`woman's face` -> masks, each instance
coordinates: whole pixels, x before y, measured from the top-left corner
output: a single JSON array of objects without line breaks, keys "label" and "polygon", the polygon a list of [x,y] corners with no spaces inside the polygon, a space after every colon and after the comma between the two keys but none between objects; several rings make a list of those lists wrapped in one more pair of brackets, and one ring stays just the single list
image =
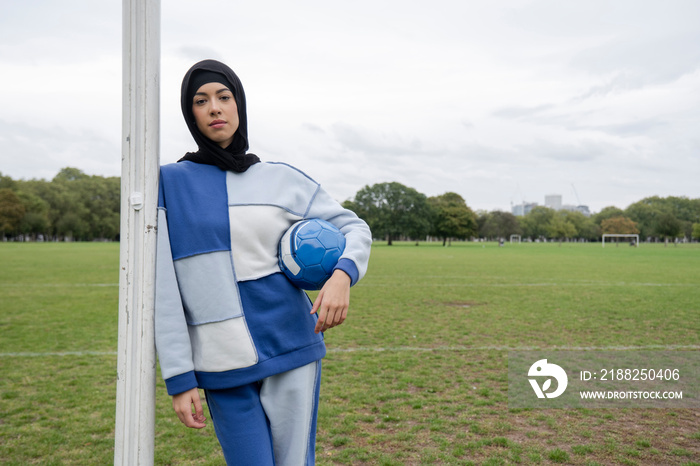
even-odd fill
[{"label": "woman's face", "polygon": [[203,85],[198,89],[193,98],[192,110],[198,129],[207,137],[223,148],[230,145],[239,126],[239,119],[237,105],[231,91],[222,83],[212,82]]}]

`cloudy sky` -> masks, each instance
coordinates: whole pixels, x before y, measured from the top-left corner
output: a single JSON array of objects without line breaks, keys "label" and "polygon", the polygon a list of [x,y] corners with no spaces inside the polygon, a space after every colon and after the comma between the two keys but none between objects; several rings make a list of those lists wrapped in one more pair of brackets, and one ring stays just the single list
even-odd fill
[{"label": "cloudy sky", "polygon": [[[179,110],[179,85],[186,70],[199,59],[216,58],[230,65],[243,81],[248,100],[251,149],[264,160],[290,162],[321,182],[339,202],[350,198],[365,185],[395,180],[430,196],[452,191],[461,194],[472,209],[505,210],[523,201],[543,203],[545,194],[561,194],[565,204],[586,204],[595,212],[610,204],[621,207],[651,195],[700,197],[700,2],[693,0],[501,0],[497,1],[425,0],[305,0],[207,1],[163,0],[161,7],[161,163],[175,162],[184,152],[195,149]],[[121,2],[117,0],[0,0],[0,173],[13,178],[52,178],[63,167],[76,167],[91,175],[117,176],[121,169]]]}]

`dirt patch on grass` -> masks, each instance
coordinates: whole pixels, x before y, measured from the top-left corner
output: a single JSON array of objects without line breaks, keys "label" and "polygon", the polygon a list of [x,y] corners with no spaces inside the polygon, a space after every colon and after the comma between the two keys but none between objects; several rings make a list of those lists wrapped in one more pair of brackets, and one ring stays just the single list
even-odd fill
[{"label": "dirt patch on grass", "polygon": [[586,464],[592,462],[604,464],[659,465],[674,465],[691,464],[700,460],[700,413],[687,409],[600,409],[596,410],[536,410],[509,414],[507,418],[514,430],[503,435],[518,444],[547,451],[559,449],[569,454],[568,464]]},{"label": "dirt patch on grass", "polygon": [[514,412],[498,407],[481,408],[459,415],[439,416],[439,406],[428,406],[418,409],[404,406],[389,414],[366,409],[356,414],[362,417],[355,422],[347,444],[333,445],[332,436],[320,442],[322,464],[381,464],[391,459],[397,464],[415,465],[422,464],[467,464],[471,461],[477,464],[561,464],[584,465],[588,464],[667,465],[691,465],[700,461],[700,413],[691,410],[639,409],[559,410],[529,410]]}]

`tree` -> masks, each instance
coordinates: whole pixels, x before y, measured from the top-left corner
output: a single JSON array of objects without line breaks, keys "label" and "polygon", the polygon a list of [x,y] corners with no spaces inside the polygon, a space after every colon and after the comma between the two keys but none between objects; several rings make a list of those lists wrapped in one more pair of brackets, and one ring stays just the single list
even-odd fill
[{"label": "tree", "polygon": [[638,234],[637,223],[626,217],[621,216],[619,217],[610,218],[602,221],[601,226],[602,232],[606,234]]},{"label": "tree", "polygon": [[98,176],[90,176],[75,168],[63,168],[51,183],[54,192],[52,210],[57,214],[52,223],[58,236],[74,237],[79,240],[104,239],[116,239],[119,230],[120,194],[120,179],[116,177],[107,178]]},{"label": "tree", "polygon": [[2,175],[1,171],[0,174],[0,189],[7,188],[14,190],[16,189],[16,185],[17,183],[11,178],[7,176]]},{"label": "tree", "polygon": [[550,231],[549,226],[555,214],[554,210],[547,207],[537,206],[532,209],[528,214],[522,217],[521,224],[524,235],[533,239],[549,237]]},{"label": "tree", "polygon": [[113,240],[118,237],[120,222],[120,194],[121,189],[119,177],[90,176],[75,168],[63,168],[51,181],[33,179],[16,181],[0,175],[0,188],[9,188],[16,193],[25,209],[25,213],[16,233],[35,238],[39,235],[57,239],[71,237],[78,240],[108,239]]},{"label": "tree", "polygon": [[693,223],[689,221],[687,221],[679,220],[680,224],[680,229],[681,231],[679,236],[682,237],[688,238],[690,240],[693,236]]},{"label": "tree", "polygon": [[19,231],[23,234],[27,234],[36,239],[36,236],[40,234],[47,235],[49,230],[50,224],[48,215],[49,211],[49,204],[44,200],[32,193],[23,190],[18,192],[18,196],[25,208],[25,214],[19,226]]},{"label": "tree", "polygon": [[67,212],[60,218],[56,224],[56,228],[57,234],[63,237],[67,240],[71,239],[84,240],[88,236],[89,226],[77,213],[71,212]]},{"label": "tree", "polygon": [[106,178],[94,176],[78,181],[77,186],[86,209],[87,209],[87,220],[89,224],[89,234],[90,238],[109,239],[115,239],[119,232],[120,186],[119,178],[115,177]]},{"label": "tree", "polygon": [[92,239],[88,237],[89,229],[89,212],[85,205],[83,197],[75,180],[54,179],[48,186],[48,201],[51,207],[49,216],[53,234],[60,238],[69,238],[77,240]]},{"label": "tree", "polygon": [[684,197],[671,196],[664,198],[657,196],[653,196],[642,199],[635,204],[643,204],[649,206],[658,211],[671,213],[677,220],[695,222],[700,221],[700,199],[691,199]]},{"label": "tree", "polygon": [[514,234],[522,234],[522,229],[517,217],[510,213],[497,210],[483,215],[479,233],[482,238],[508,238]]},{"label": "tree", "polygon": [[655,233],[667,243],[669,238],[677,238],[681,232],[681,223],[672,213],[662,213],[657,220],[655,227]]},{"label": "tree", "polygon": [[625,209],[624,215],[632,220],[636,222],[639,233],[642,238],[650,237],[654,235],[655,225],[658,217],[661,213],[657,208],[641,201],[632,204]]},{"label": "tree", "polygon": [[555,238],[559,240],[559,245],[560,247],[563,240],[574,237],[577,233],[575,226],[566,218],[566,214],[563,212],[557,212],[551,219],[547,226],[547,230],[550,237]]},{"label": "tree", "polygon": [[6,234],[12,235],[16,233],[25,213],[25,208],[20,199],[14,191],[8,188],[2,188],[0,191],[0,239],[4,238]]},{"label": "tree", "polygon": [[[689,199],[685,197],[670,196],[665,198],[657,196],[651,196],[643,199],[629,206],[625,211],[626,216],[638,222],[641,236],[659,236],[664,238],[675,237],[681,235],[692,236],[692,224],[700,222],[700,199]],[[670,227],[671,231],[666,231],[665,227]],[[659,231],[660,222],[664,225]],[[678,223],[671,221],[672,216]],[[675,232],[677,226],[679,231]]]},{"label": "tree", "polygon": [[595,240],[600,237],[600,226],[596,224],[592,218],[586,217],[583,213],[576,211],[566,211],[564,214],[567,221],[571,223],[576,228],[576,236],[588,240]]},{"label": "tree", "polygon": [[79,169],[70,167],[66,167],[61,169],[58,174],[54,177],[53,181],[60,182],[82,180],[90,177]]},{"label": "tree", "polygon": [[465,200],[458,194],[453,192],[449,192],[442,195],[429,198],[428,200],[432,208],[433,215],[432,228],[432,234],[442,239],[444,247],[446,242],[452,238],[465,239],[476,234],[477,225],[475,213],[467,206]]},{"label": "tree", "polygon": [[397,182],[391,182],[366,186],[359,191],[352,202],[356,209],[356,213],[367,222],[374,234],[385,237],[391,246],[393,240],[403,236],[415,239],[423,237],[429,232],[430,228],[431,209],[426,196],[409,187],[403,185]]},{"label": "tree", "polygon": [[601,227],[602,221],[610,218],[621,217],[625,216],[624,211],[618,207],[612,206],[607,206],[598,213],[593,216],[593,221],[599,226]]},{"label": "tree", "polygon": [[692,228],[692,238],[699,240],[700,240],[700,223],[694,223]]},{"label": "tree", "polygon": [[[37,202],[31,201],[25,201],[25,205],[32,204],[28,209],[27,215],[32,217],[34,212],[42,210],[37,203],[41,202],[46,208],[45,215],[47,224],[41,233],[50,238],[56,234],[54,225],[58,216],[55,210],[55,201],[56,187],[53,182],[48,182],[45,180],[39,180],[33,179],[20,182],[19,188],[22,193],[30,199],[41,199]],[[31,228],[23,231],[32,235]],[[27,222],[22,222],[28,224],[31,220]]]},{"label": "tree", "polygon": [[[642,200],[654,206],[658,206],[659,210],[665,213],[669,213],[679,222],[680,230],[675,237],[684,236],[688,238],[692,237],[692,224],[700,221],[700,199],[689,199],[685,197],[670,196],[665,198],[654,197]],[[663,220],[658,217],[657,222]]]}]

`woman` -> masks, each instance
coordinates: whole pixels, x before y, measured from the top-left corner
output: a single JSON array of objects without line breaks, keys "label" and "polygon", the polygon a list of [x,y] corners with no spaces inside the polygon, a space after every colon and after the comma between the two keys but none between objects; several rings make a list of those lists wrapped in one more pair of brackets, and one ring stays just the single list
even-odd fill
[{"label": "woman", "polygon": [[[313,464],[320,378],[320,360],[326,355],[322,332],[341,324],[346,318],[349,302],[349,288],[365,275],[372,237],[367,224],[333,200],[314,180],[287,164],[262,162],[248,151],[246,103],[241,81],[228,66],[210,59],[195,64],[183,78],[181,100],[183,115],[199,150],[185,155],[178,163],[162,166],[160,180],[155,325],[157,348],[163,377],[178,417],[187,427],[204,428],[205,420],[198,389],[204,390],[214,427],[228,464],[293,465]],[[276,248],[282,235],[296,220],[319,217],[336,225],[346,237],[346,247],[332,275],[319,292],[314,304],[279,271]]]}]

